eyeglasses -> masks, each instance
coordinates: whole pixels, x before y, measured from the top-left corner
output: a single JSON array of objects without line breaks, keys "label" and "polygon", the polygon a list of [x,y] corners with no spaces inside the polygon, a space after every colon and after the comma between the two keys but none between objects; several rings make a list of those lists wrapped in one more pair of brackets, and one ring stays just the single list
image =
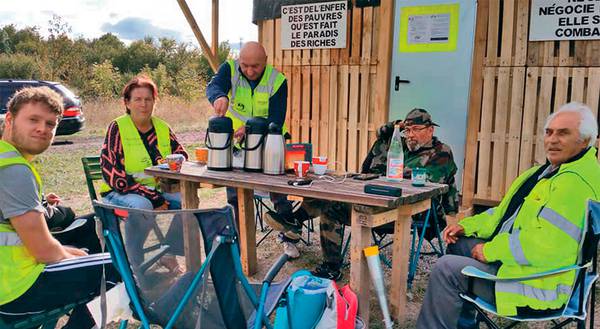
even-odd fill
[{"label": "eyeglasses", "polygon": [[407,135],[410,134],[414,134],[423,130],[429,128],[429,126],[424,126],[420,127],[416,126],[413,126],[409,127],[405,127],[403,132]]}]

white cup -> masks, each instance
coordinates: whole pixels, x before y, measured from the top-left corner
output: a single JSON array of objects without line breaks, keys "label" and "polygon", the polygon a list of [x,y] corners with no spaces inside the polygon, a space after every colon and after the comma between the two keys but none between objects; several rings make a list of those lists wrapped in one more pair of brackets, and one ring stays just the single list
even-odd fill
[{"label": "white cup", "polygon": [[324,175],[327,169],[327,165],[323,164],[313,164],[313,172],[317,175]]}]

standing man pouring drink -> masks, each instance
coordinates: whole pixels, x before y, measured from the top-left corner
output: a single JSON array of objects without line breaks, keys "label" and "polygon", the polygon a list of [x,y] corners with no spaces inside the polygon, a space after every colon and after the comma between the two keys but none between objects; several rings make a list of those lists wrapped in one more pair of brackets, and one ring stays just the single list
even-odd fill
[{"label": "standing man pouring drink", "polygon": [[[241,48],[239,60],[230,59],[222,64],[207,86],[206,95],[214,110],[216,115],[230,117],[233,123],[234,138],[239,144],[245,133],[245,122],[252,117],[259,117],[266,118],[269,123],[274,123],[282,127],[283,134],[289,136],[285,122],[287,107],[287,82],[285,76],[267,62],[266,50],[257,42],[248,42]],[[294,223],[298,221],[297,217],[307,218],[293,213],[292,204],[285,195],[271,193],[271,199],[277,212],[287,221]],[[281,235],[284,248],[290,257],[298,257],[298,249]],[[237,215],[237,193],[234,188],[227,188],[227,202],[234,206]]]}]

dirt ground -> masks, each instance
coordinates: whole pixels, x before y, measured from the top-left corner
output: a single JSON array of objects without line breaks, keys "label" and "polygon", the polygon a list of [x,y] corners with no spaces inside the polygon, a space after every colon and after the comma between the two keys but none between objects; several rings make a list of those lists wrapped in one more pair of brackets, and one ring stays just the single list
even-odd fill
[{"label": "dirt ground", "polygon": [[[102,143],[102,137],[94,136],[76,136],[74,137],[59,137],[56,144],[51,146],[50,150],[36,160],[42,176],[45,180],[46,192],[56,192],[63,197],[63,203],[72,207],[79,213],[91,211],[90,201],[87,192],[79,158],[85,155],[98,154]],[[396,324],[393,328],[413,328],[420,309],[430,270],[437,258],[433,256],[425,256],[420,260],[413,287],[408,296],[407,322],[400,324]],[[311,233],[308,245],[300,244],[301,257],[286,264],[277,279],[283,278],[299,269],[312,269],[321,262],[318,218],[314,224],[315,232]],[[260,281],[272,263],[282,252],[282,247],[277,241],[275,233],[268,236],[258,249],[259,271],[252,279]],[[203,191],[200,195],[202,207],[211,207],[224,205],[226,201],[224,188],[211,191]],[[184,131],[177,134],[180,141],[190,152],[205,141],[203,133],[197,132]],[[371,299],[371,328],[384,328],[378,302],[374,293]],[[543,324],[523,324],[515,328],[546,328]],[[349,269],[345,268],[342,283],[347,284],[349,277]],[[386,282],[389,286],[391,272],[389,268],[385,267]],[[127,328],[136,328],[140,324],[131,323]],[[118,324],[114,323],[108,326],[112,329],[116,329]],[[257,240],[265,233],[258,232]],[[303,236],[307,238],[306,229]]]}]

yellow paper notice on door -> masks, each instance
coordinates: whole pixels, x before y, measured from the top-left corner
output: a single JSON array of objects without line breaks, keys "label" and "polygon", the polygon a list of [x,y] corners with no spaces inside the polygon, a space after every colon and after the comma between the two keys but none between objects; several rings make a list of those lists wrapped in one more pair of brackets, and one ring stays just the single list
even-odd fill
[{"label": "yellow paper notice on door", "polygon": [[410,6],[401,8],[400,20],[399,47],[399,52],[451,52],[456,50],[457,44],[459,24],[459,3],[447,4],[423,6]]}]

